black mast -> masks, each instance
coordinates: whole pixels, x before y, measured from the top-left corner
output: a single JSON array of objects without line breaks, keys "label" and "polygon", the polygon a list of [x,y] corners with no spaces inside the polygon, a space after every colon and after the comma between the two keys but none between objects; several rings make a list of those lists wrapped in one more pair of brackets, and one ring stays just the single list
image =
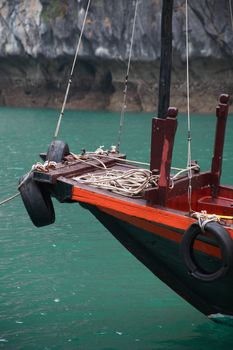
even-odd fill
[{"label": "black mast", "polygon": [[158,188],[155,188],[146,194],[146,199],[154,203],[165,206],[167,202],[170,183],[170,174],[174,141],[177,125],[177,118],[178,109],[169,107],[170,101],[170,86],[171,78],[172,56],[172,24],[173,4],[173,0],[163,0],[162,8],[161,29],[161,52],[160,71],[159,90],[158,113],[158,117],[152,119],[151,155],[150,164],[150,170],[156,174],[160,174],[158,184]]},{"label": "black mast", "polygon": [[163,0],[162,8],[161,29],[161,44],[160,67],[159,91],[158,112],[158,118],[165,119],[170,102],[170,89],[171,79],[172,57],[172,26],[173,4],[173,0]]}]

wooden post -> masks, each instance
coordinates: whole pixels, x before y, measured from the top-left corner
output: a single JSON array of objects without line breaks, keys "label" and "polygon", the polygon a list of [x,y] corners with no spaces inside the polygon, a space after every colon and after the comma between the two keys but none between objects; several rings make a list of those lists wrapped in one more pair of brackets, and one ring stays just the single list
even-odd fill
[{"label": "wooden post", "polygon": [[170,107],[167,112],[166,119],[153,118],[152,123],[152,134],[151,151],[151,155],[150,170],[156,174],[160,174],[159,183],[159,189],[153,189],[146,191],[145,195],[145,199],[154,203],[165,206],[170,183],[170,172],[171,168],[172,156],[175,135],[177,127],[177,120],[178,108]]},{"label": "wooden post", "polygon": [[212,160],[212,165],[211,169],[212,177],[212,197],[215,198],[218,196],[218,191],[222,169],[222,163],[224,144],[226,124],[227,120],[228,112],[229,105],[228,107],[229,98],[229,95],[223,93],[220,97],[218,106],[216,107],[216,111],[217,121],[215,139],[214,150],[214,154]]},{"label": "wooden post", "polygon": [[170,102],[170,89],[171,79],[172,57],[172,26],[173,4],[173,0],[163,0],[162,8],[161,27],[161,43],[160,66],[159,89],[158,114],[158,118],[153,118],[152,123],[151,149],[150,168],[152,172],[160,174],[159,186],[162,186],[157,190],[153,189],[146,191],[145,198],[148,200],[158,204],[165,205],[170,179],[170,174],[171,160],[177,123],[176,117],[178,112],[177,108],[169,108]]},{"label": "wooden post", "polygon": [[158,204],[165,206],[167,200],[167,196],[170,184],[170,176],[172,157],[174,142],[175,135],[177,127],[177,119],[178,109],[172,107],[168,109],[166,122],[166,126],[165,133],[164,142],[161,160],[160,171],[159,185],[158,194]]},{"label": "wooden post", "polygon": [[151,147],[150,171],[160,171],[160,168],[162,156],[164,141],[166,123],[166,119],[154,118],[152,120]]}]

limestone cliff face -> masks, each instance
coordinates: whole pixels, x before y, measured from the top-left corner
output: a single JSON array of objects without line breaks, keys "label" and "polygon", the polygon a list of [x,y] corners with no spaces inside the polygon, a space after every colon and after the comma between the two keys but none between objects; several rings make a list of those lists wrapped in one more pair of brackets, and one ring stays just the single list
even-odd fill
[{"label": "limestone cliff face", "polygon": [[[74,55],[88,0],[0,0],[0,104],[9,105],[60,106]],[[119,103],[121,99],[131,34],[135,2],[130,0],[92,0],[88,15],[68,107],[83,108],[120,109]],[[193,93],[192,110],[196,109],[197,99],[201,101],[199,108],[208,110],[208,100],[214,100],[221,91],[231,92],[232,79],[233,31],[228,0],[189,0],[189,7],[191,93]],[[160,49],[160,32],[161,0],[140,0],[133,49],[133,62],[130,77],[128,105],[130,109],[143,110],[155,110],[158,84],[158,76]],[[173,77],[172,102],[182,107],[185,103],[185,7],[184,0],[174,0],[173,35]]]}]

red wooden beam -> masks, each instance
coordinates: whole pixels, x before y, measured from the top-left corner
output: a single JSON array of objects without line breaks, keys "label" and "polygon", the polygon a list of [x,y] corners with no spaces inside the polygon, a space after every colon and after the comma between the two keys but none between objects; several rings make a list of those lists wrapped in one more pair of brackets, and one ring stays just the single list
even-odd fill
[{"label": "red wooden beam", "polygon": [[147,191],[145,195],[146,199],[160,205],[165,205],[165,204],[170,183],[170,173],[174,141],[177,125],[177,117],[178,111],[175,107],[170,107],[167,112],[166,119],[154,118],[153,117],[152,124],[151,153],[150,168],[152,172],[160,174],[159,185],[159,190],[155,189],[151,191]]},{"label": "red wooden beam", "polygon": [[220,179],[222,171],[222,164],[223,152],[225,136],[225,132],[228,113],[229,103],[229,95],[223,93],[220,97],[218,106],[216,108],[216,113],[217,121],[215,138],[214,151],[211,170],[212,176],[212,197],[215,198],[218,196],[219,187],[220,183]]},{"label": "red wooden beam", "polygon": [[166,204],[168,192],[170,184],[170,176],[172,157],[174,142],[175,135],[177,127],[177,119],[178,109],[171,107],[169,107],[167,115],[165,132],[163,148],[161,160],[160,171],[158,196],[159,198],[159,204],[165,206]]}]

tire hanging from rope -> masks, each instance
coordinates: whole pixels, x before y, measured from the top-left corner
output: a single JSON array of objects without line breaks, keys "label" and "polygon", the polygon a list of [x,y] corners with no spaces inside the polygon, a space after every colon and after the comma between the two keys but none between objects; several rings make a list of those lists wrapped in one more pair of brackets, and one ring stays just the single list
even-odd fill
[{"label": "tire hanging from rope", "polygon": [[[233,254],[232,256],[233,244],[232,240],[226,229],[214,218],[212,219],[207,219],[201,223],[201,219],[191,225],[185,232],[182,240],[180,249],[187,269],[190,275],[199,280],[205,282],[211,282],[223,277],[230,272],[233,273]],[[220,250],[221,260],[221,266],[213,271],[207,271],[197,260],[194,251],[195,251],[194,244],[199,235],[205,234],[207,232],[212,235],[216,241],[217,245]],[[187,168],[189,169],[188,174],[188,198],[189,212],[192,213],[192,171],[190,165],[192,164],[191,157],[191,129],[190,112],[189,67],[189,42],[188,19],[188,0],[185,0],[185,16],[186,56],[187,99],[187,126],[188,141]],[[233,21],[231,1],[229,0],[229,6],[232,28],[233,30]]]},{"label": "tire hanging from rope", "polygon": [[[186,268],[191,276],[201,281],[206,282],[212,282],[219,279],[223,277],[227,274],[233,272],[233,242],[230,236],[225,228],[217,222],[213,221],[207,220],[202,229],[198,223],[194,223],[185,231],[180,248],[181,254],[185,264]],[[199,261],[196,258],[194,244],[200,235],[206,234],[206,232],[212,235],[214,238],[220,251],[221,257],[221,264],[214,271],[210,271],[206,270],[204,266],[200,265]]]},{"label": "tire hanging from rope", "polygon": [[[43,187],[43,184],[39,184],[33,180],[33,175],[31,171],[29,174],[24,177],[20,179],[20,183],[18,188],[20,193],[26,209],[34,225],[38,227],[45,226],[55,222],[55,214],[50,194],[48,190]],[[48,162],[52,161],[61,162],[65,155],[69,154],[69,148],[67,144],[57,139],[65,109],[74,72],[83,34],[88,12],[90,6],[91,0],[89,0],[87,6],[81,30],[75,54],[66,90],[61,110],[56,127],[53,139],[48,149],[46,159]]]}]

